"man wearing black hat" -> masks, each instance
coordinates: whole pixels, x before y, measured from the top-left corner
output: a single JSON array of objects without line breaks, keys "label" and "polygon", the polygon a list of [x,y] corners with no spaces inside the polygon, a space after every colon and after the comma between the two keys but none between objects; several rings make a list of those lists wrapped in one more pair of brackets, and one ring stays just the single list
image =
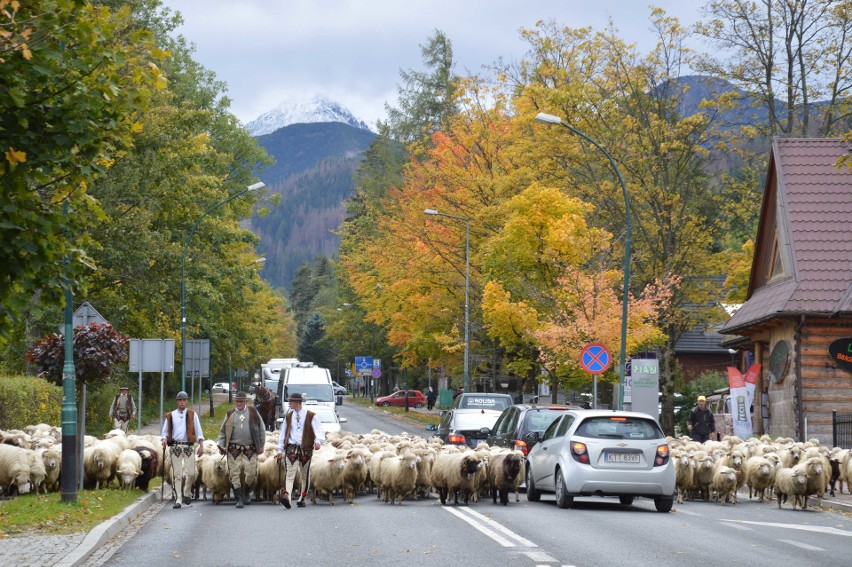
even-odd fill
[{"label": "man wearing black hat", "polygon": [[129,422],[133,420],[136,414],[136,406],[127,386],[120,387],[120,393],[115,395],[114,399],[109,412],[109,416],[113,423],[114,429],[120,429],[127,433]]},{"label": "man wearing black hat", "polygon": [[[245,392],[238,392],[235,397],[236,408],[228,411],[221,427],[217,443],[220,453],[227,456],[229,475],[236,499],[236,508],[242,508],[246,504],[250,504],[250,492],[255,483],[257,476],[257,455],[264,450],[266,435],[265,425],[258,411],[252,406],[247,406],[247,396]],[[244,476],[245,484],[241,484],[241,472]]]},{"label": "man wearing black hat", "polygon": [[[203,452],[203,444],[204,438],[199,417],[192,409],[187,408],[188,396],[185,391],[180,391],[176,396],[177,410],[165,414],[161,435],[163,447],[169,446],[169,453],[164,455],[164,459],[169,459],[172,468],[174,501],[173,508],[181,509],[181,502],[188,507],[191,503],[191,492],[197,473],[195,462],[195,455],[201,456]],[[198,443],[197,452],[193,450],[194,443]]]},{"label": "man wearing black hat", "polygon": [[286,472],[285,479],[285,493],[281,496],[280,503],[287,509],[291,508],[292,499],[291,495],[297,471],[301,474],[302,491],[296,503],[297,507],[305,507],[305,498],[308,492],[310,484],[310,462],[314,450],[318,450],[324,440],[324,434],[321,422],[314,412],[302,408],[303,397],[301,393],[291,393],[288,399],[290,409],[285,416],[283,430],[279,438],[277,459],[279,463],[283,460]]}]

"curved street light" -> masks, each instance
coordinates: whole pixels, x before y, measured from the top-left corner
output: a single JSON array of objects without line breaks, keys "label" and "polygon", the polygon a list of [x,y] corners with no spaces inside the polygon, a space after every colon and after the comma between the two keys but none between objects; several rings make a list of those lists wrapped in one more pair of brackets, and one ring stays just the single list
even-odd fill
[{"label": "curved street light", "polygon": [[237,193],[208,209],[202,214],[193,226],[187,239],[182,259],[181,274],[181,390],[185,390],[186,374],[186,299],[185,274],[186,260],[190,243],[193,236],[197,228],[203,219],[211,212],[248,192],[258,190],[266,186],[264,182],[258,182]]},{"label": "curved street light", "polygon": [[605,155],[615,172],[621,186],[625,203],[626,225],[623,296],[619,380],[619,389],[618,410],[623,409],[624,397],[626,346],[628,311],[630,267],[632,236],[632,225],[629,196],[619,168],[609,153],[597,142],[564,121],[560,117],[540,112],[534,119],[539,122],[560,125],[564,127],[574,134],[580,137],[596,147],[599,151]]},{"label": "curved street light", "polygon": [[463,375],[463,388],[464,392],[469,392],[469,362],[470,354],[469,325],[469,255],[470,229],[470,224],[471,218],[451,215],[439,212],[433,209],[425,209],[423,214],[441,216],[466,222],[465,271],[465,311],[464,334],[464,352]]}]

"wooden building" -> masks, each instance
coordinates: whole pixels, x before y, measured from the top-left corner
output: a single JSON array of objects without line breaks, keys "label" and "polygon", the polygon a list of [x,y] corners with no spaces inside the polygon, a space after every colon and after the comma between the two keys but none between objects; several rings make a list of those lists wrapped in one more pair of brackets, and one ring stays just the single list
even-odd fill
[{"label": "wooden building", "polygon": [[842,413],[852,413],[852,370],[829,351],[829,346],[852,337],[852,173],[846,166],[838,170],[837,159],[850,153],[850,144],[837,139],[808,139],[776,138],[772,144],[747,300],[720,330],[722,334],[739,336],[727,345],[754,352],[754,361],[763,366],[755,397],[755,432],[763,432],[760,416],[761,393],[768,393],[768,431],[769,435],[797,439],[815,438],[830,446],[832,439],[832,410]]}]

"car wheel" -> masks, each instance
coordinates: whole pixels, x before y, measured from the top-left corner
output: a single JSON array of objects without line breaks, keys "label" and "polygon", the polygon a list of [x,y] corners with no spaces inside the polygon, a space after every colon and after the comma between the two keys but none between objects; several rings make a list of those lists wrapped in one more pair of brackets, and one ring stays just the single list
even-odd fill
[{"label": "car wheel", "polygon": [[416,408],[422,408],[423,406],[424,405],[420,402],[418,402],[414,404],[415,409]]},{"label": "car wheel", "polygon": [[623,505],[628,506],[634,503],[634,498],[636,497],[623,495],[619,497],[619,502]]},{"label": "car wheel", "polygon": [[390,405],[390,403],[388,402],[383,402],[382,405],[384,407],[389,407]]},{"label": "car wheel", "polygon": [[673,497],[658,497],[654,499],[655,507],[657,511],[665,513],[671,511],[673,504]]},{"label": "car wheel", "polygon": [[535,487],[529,467],[527,467],[526,474],[526,490],[527,500],[531,502],[540,502],[541,494]]},{"label": "car wheel", "polygon": [[561,469],[557,469],[555,477],[555,493],[557,506],[562,509],[569,508],[573,505],[573,497],[568,495],[565,485]]}]

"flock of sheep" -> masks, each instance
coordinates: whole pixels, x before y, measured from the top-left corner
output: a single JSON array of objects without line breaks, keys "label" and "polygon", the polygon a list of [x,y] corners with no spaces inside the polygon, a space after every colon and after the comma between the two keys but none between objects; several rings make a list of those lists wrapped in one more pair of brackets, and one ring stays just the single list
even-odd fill
[{"label": "flock of sheep", "polygon": [[767,435],[744,440],[730,435],[720,441],[707,441],[702,444],[687,438],[669,439],[671,454],[676,470],[677,502],[682,504],[684,499],[727,502],[737,503],[737,491],[745,485],[749,490],[749,498],[756,497],[761,503],[767,498],[777,498],[779,509],[783,502],[790,501],[793,508],[806,509],[808,496],[815,495],[821,502],[826,490],[834,497],[836,488],[843,492],[843,483],[849,491],[849,480],[852,476],[852,450],[836,448],[828,449],[815,439],[804,442],[795,442],[789,438],[772,439]]},{"label": "flock of sheep", "polygon": [[[475,449],[445,444],[437,438],[388,434],[375,429],[368,434],[329,433],[323,446],[313,454],[310,471],[313,504],[318,496],[333,506],[335,494],[351,504],[357,495],[373,494],[394,505],[406,499],[430,498],[434,491],[442,503],[474,502],[489,495],[506,506],[512,490],[518,503],[518,489],[525,477],[524,455],[520,452],[481,444]],[[759,502],[775,497],[780,505],[789,500],[794,508],[806,509],[809,494],[822,498],[826,489],[833,495],[852,479],[852,450],[822,447],[817,439],[799,443],[787,438],[773,440],[767,436],[745,440],[733,436],[700,444],[687,438],[668,438],[676,473],[677,503],[683,503],[685,499],[737,503],[737,491],[745,485]],[[85,436],[83,461],[84,485],[88,488],[117,487],[147,490],[150,479],[163,474],[165,483],[173,485],[168,448],[164,453],[158,435],[127,435],[115,429],[101,439]],[[61,429],[41,424],[20,430],[0,431],[0,494],[6,497],[31,492],[58,491],[61,466]],[[232,496],[227,463],[213,441],[206,441],[193,478],[184,479],[196,488],[196,496],[206,500],[209,491],[216,505]],[[258,454],[258,476],[253,490],[256,501],[277,502],[284,485],[286,462],[276,460],[278,430],[269,434],[263,451]]]},{"label": "flock of sheep", "polygon": [[[475,450],[448,445],[436,438],[427,440],[419,436],[391,435],[374,429],[370,434],[358,435],[346,432],[328,433],[324,445],[313,454],[310,470],[312,502],[317,503],[317,495],[333,506],[335,493],[351,504],[356,496],[374,492],[387,503],[400,504],[406,498],[428,498],[434,489],[444,504],[451,498],[458,505],[460,497],[465,504],[488,495],[506,505],[510,491],[515,491],[515,502],[519,501],[518,488],[525,477],[523,453],[506,449],[489,448],[485,443]],[[85,436],[83,468],[85,487],[99,489],[115,485],[123,489],[139,488],[146,491],[152,477],[163,475],[166,484],[174,485],[168,447],[164,451],[157,435],[125,435],[121,430],[112,430],[101,439]],[[38,492],[58,491],[61,466],[61,429],[43,424],[19,430],[0,431],[0,490],[4,496]],[[209,492],[215,504],[231,497],[231,488],[227,462],[213,442],[205,439],[202,456],[197,459],[195,475],[185,480],[196,488],[196,496],[206,500]],[[275,459],[279,431],[269,433],[264,450],[258,454],[258,476],[253,490],[255,501],[277,502],[284,485],[286,462]]]}]

